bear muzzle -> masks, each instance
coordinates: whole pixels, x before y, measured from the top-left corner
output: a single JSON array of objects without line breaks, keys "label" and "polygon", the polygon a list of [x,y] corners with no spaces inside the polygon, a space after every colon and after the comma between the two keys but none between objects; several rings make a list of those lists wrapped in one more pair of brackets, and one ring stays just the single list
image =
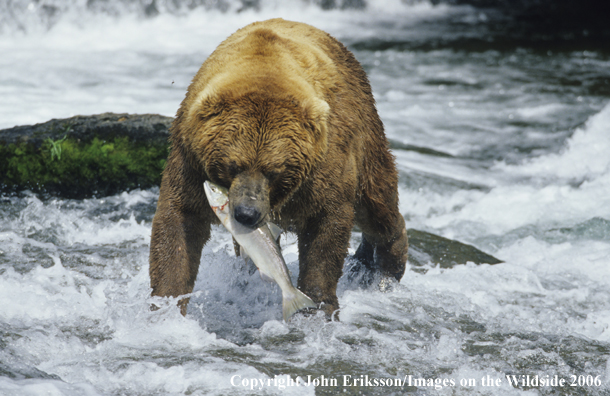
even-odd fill
[{"label": "bear muzzle", "polygon": [[231,213],[236,221],[245,226],[252,228],[257,228],[267,218],[270,211],[269,196],[269,181],[259,172],[242,172],[235,177],[231,185],[229,192],[229,200]]}]

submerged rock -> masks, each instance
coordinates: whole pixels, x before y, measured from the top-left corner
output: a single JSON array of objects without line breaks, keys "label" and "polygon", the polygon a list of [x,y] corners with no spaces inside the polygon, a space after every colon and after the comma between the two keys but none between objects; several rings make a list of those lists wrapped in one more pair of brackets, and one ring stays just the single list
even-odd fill
[{"label": "submerged rock", "polygon": [[159,184],[168,153],[168,143],[169,131],[173,118],[153,114],[137,115],[107,113],[90,116],[77,116],[66,119],[54,119],[44,123],[28,126],[18,126],[0,131],[0,192],[15,192],[28,189],[38,193],[69,198],[81,198],[110,195],[137,188],[148,188]]},{"label": "submerged rock", "polygon": [[439,236],[428,232],[412,229],[407,230],[409,241],[408,261],[411,265],[417,267],[421,267],[430,263],[438,265],[442,268],[451,268],[456,265],[471,262],[478,264],[495,264],[502,263],[502,261],[478,249],[473,246]]}]

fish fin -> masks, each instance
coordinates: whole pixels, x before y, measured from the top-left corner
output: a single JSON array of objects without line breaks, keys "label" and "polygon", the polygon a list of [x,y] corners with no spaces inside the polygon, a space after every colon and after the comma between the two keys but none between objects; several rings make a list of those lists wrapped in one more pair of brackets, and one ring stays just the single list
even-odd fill
[{"label": "fish fin", "polygon": [[248,269],[248,274],[250,275],[254,274],[257,270],[258,269],[254,263],[250,258],[246,263],[246,265]]},{"label": "fish fin", "polygon": [[239,255],[244,261],[245,266],[249,269],[248,270],[249,275],[251,275],[255,272],[256,272],[257,268],[255,264],[244,248],[240,245],[239,246]]},{"label": "fish fin", "polygon": [[237,257],[241,256],[241,252],[242,252],[241,246],[236,240],[233,236],[232,238],[233,246],[235,254]]},{"label": "fish fin", "polygon": [[284,296],[283,301],[283,318],[285,322],[289,321],[293,314],[300,310],[307,308],[316,308],[319,306],[306,295],[299,290],[295,288],[292,296],[288,297]]},{"label": "fish fin", "polygon": [[271,283],[275,282],[273,278],[259,270],[259,272],[261,279],[267,282]]},{"label": "fish fin", "polygon": [[272,236],[275,241],[279,243],[279,239],[283,231],[280,227],[275,224],[271,222],[269,222],[267,223]]},{"label": "fish fin", "polygon": [[246,263],[247,263],[250,258],[246,250],[240,244],[239,251],[239,256],[243,258]]}]

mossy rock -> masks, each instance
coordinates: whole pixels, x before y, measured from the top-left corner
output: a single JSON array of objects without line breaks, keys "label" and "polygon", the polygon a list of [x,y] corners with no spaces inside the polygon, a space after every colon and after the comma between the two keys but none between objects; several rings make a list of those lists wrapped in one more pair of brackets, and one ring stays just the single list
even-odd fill
[{"label": "mossy rock", "polygon": [[158,115],[135,115],[107,113],[93,116],[78,116],[66,119],[55,119],[45,123],[28,126],[20,126],[0,131],[0,191],[4,193],[28,190],[49,195],[81,199],[86,197],[111,195],[123,191],[159,185],[169,150],[168,139],[172,118]]}]

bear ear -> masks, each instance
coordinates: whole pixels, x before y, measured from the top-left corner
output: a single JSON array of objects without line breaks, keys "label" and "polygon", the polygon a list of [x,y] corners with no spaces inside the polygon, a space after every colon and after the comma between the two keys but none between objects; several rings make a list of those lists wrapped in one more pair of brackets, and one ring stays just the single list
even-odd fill
[{"label": "bear ear", "polygon": [[198,106],[196,113],[197,121],[202,121],[204,122],[210,119],[219,115],[223,112],[224,108],[224,102],[213,96],[208,96],[201,101],[197,106]]},{"label": "bear ear", "polygon": [[314,97],[306,100],[302,103],[304,119],[304,126],[307,130],[315,135],[320,134],[325,136],[318,136],[319,137],[325,138],[326,132],[326,125],[328,117],[330,111],[330,107],[326,101]]},{"label": "bear ear", "polygon": [[209,83],[204,89],[197,93],[188,92],[187,102],[188,104],[188,118],[191,122],[196,124],[202,121],[206,121],[221,113],[224,107],[223,101],[221,100],[220,96],[215,88],[214,84]]}]

